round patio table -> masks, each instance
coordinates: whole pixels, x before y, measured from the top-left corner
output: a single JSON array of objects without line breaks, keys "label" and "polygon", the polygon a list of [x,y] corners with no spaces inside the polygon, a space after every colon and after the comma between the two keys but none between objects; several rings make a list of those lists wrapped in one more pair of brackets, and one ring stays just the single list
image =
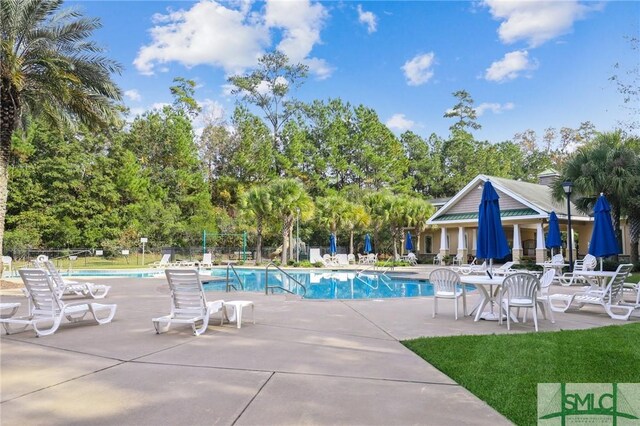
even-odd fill
[{"label": "round patio table", "polygon": [[[479,321],[481,318],[487,320],[496,321],[500,319],[500,313],[496,313],[494,307],[496,300],[497,289],[501,286],[505,278],[504,276],[489,278],[489,276],[483,275],[462,275],[460,278],[461,283],[475,286],[480,291],[481,299],[471,312],[472,316],[474,311],[476,312],[474,321]],[[488,303],[490,306],[490,312],[484,312],[484,309]],[[500,307],[499,312],[502,310]]]}]

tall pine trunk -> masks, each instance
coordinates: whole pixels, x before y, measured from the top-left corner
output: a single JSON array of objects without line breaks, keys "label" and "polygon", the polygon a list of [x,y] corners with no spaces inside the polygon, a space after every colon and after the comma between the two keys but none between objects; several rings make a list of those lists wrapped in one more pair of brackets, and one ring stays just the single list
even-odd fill
[{"label": "tall pine trunk", "polygon": [[350,233],[350,254],[354,254],[354,230],[351,230]]}]

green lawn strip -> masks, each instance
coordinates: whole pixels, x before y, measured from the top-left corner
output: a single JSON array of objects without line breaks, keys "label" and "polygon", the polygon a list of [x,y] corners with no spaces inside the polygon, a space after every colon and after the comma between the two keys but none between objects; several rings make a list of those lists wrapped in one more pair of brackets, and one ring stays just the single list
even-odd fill
[{"label": "green lawn strip", "polygon": [[518,425],[531,425],[537,423],[537,383],[583,383],[640,382],[640,322],[592,329],[540,333],[422,338],[404,341],[403,344]]}]

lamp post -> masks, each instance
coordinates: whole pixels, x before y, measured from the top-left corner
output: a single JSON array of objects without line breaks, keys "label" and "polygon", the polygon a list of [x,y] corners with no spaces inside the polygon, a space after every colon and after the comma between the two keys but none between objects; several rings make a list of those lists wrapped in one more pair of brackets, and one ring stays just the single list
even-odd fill
[{"label": "lamp post", "polygon": [[563,189],[567,197],[567,210],[568,220],[567,237],[567,241],[569,257],[569,271],[573,273],[573,263],[572,242],[573,244],[571,221],[571,216],[570,201],[573,185],[572,181],[566,181],[562,183]]},{"label": "lamp post", "polygon": [[296,262],[300,263],[299,262],[299,223],[300,209],[298,206],[296,209],[297,214],[296,217]]}]

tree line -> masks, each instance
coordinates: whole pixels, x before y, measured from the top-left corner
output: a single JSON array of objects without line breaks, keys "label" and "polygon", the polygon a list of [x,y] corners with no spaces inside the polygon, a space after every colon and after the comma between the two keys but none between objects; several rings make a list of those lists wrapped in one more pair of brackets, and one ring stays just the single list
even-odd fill
[{"label": "tree line", "polygon": [[[353,252],[366,232],[372,232],[377,251],[397,253],[404,228],[411,227],[418,234],[433,211],[429,199],[452,196],[478,173],[535,182],[539,173],[551,166],[570,176],[566,163],[579,156],[570,152],[592,149],[604,137],[587,121],[578,128],[546,129],[541,138],[528,129],[501,143],[475,139],[473,131],[480,128],[472,96],[463,89],[453,93],[454,105],[443,117],[452,120],[449,134],[424,137],[409,131],[397,136],[380,119],[374,109],[335,98],[304,103],[296,99],[295,90],[305,82],[308,68],[301,64],[293,64],[278,50],[263,55],[254,71],[230,77],[238,103],[226,122],[205,117],[206,126],[196,135],[193,122],[202,113],[195,96],[195,82],[178,77],[170,88],[174,104],[147,112],[127,123],[127,110],[119,103],[121,91],[109,79],[120,66],[95,53],[100,49],[87,39],[98,22],[59,10],[61,1],[2,3],[11,24],[2,34],[2,126],[0,149],[0,215],[6,213],[6,233],[0,228],[0,245],[6,249],[28,247],[83,247],[108,248],[137,246],[140,236],[148,237],[150,246],[199,246],[202,231],[231,234],[247,231],[254,237],[251,244],[281,246],[281,261],[292,258],[293,221],[302,221],[301,238],[312,245],[326,245],[331,231]],[[640,192],[630,186],[629,197],[619,192],[619,212],[627,215],[631,207],[626,201]],[[600,169],[599,184],[581,186],[588,195],[608,182],[606,169]],[[625,158],[638,159],[635,147]],[[50,31],[30,31],[35,24]],[[621,181],[636,182],[628,174]],[[622,185],[609,185],[608,192]],[[626,144],[624,134],[616,137]]]}]

